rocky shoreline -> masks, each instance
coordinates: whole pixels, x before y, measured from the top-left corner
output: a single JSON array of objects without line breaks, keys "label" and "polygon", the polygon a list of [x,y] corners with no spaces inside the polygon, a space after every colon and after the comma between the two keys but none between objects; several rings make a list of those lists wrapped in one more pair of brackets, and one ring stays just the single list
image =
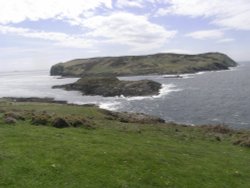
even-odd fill
[{"label": "rocky shoreline", "polygon": [[24,102],[40,103],[44,103],[59,104],[65,104],[73,106],[78,106],[95,107],[99,107],[95,104],[73,104],[66,102],[68,101],[62,100],[55,100],[54,98],[46,97],[42,98],[36,97],[2,97],[4,98],[0,98],[0,102],[2,99],[3,101],[16,102],[22,102],[26,103]]},{"label": "rocky shoreline", "polygon": [[[55,100],[52,98],[39,98],[33,97],[23,98],[7,97],[3,97],[5,98],[0,98],[0,102],[4,101],[8,102],[17,103],[21,102],[22,103],[29,103],[27,102],[36,103],[40,103],[55,104],[59,104],[72,106],[76,106],[93,107],[97,108],[100,112],[106,116],[106,119],[110,120],[119,121],[125,123],[133,123],[148,124],[161,123],[165,123],[165,120],[160,118],[156,116],[149,115],[142,113],[138,113],[120,112],[116,112],[104,109],[99,108],[99,106],[92,104],[76,105],[78,104],[68,104],[67,101],[61,101]],[[8,119],[10,117],[16,121],[18,118],[12,114],[9,115],[5,117]],[[6,111],[0,108],[1,112],[5,112]],[[16,115],[16,114],[17,113],[13,114]]]},{"label": "rocky shoreline", "polygon": [[5,97],[1,99],[13,102],[31,102],[46,103],[52,103],[63,104],[67,104],[67,101],[59,100],[55,100],[54,98],[44,97],[46,98],[32,97],[26,97],[28,98],[24,97]]}]

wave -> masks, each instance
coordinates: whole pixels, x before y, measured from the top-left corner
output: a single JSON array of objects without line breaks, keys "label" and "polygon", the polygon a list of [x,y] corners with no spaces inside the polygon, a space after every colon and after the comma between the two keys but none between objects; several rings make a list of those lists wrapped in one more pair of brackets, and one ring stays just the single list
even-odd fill
[{"label": "wave", "polygon": [[110,102],[112,101],[108,102],[102,102],[98,104],[99,108],[100,108],[113,111],[117,110],[121,104],[121,102],[115,101]]},{"label": "wave", "polygon": [[116,101],[100,102],[98,105],[100,108],[114,111],[118,110],[122,105],[123,104],[127,102],[135,101],[148,100],[152,100],[156,99],[161,98],[171,93],[172,92],[177,92],[182,90],[178,88],[173,84],[162,84],[162,88],[160,90],[158,95],[148,96],[140,96],[130,97],[126,97],[122,95],[118,97],[117,95],[114,100]]},{"label": "wave", "polygon": [[158,95],[152,96],[154,98],[160,98],[165,96],[172,92],[175,92],[182,91],[182,89],[177,88],[176,85],[172,84],[162,84],[162,88],[160,90]]},{"label": "wave", "polygon": [[162,86],[160,90],[158,95],[147,96],[143,96],[127,97],[121,96],[122,99],[126,99],[128,101],[143,100],[148,99],[152,99],[161,98],[167,95],[172,92],[177,92],[182,90],[180,89],[179,89],[173,84],[162,84]]},{"label": "wave", "polygon": [[209,71],[199,71],[201,72],[197,72],[196,75],[201,75],[207,73]]},{"label": "wave", "polygon": [[200,71],[200,72],[189,74],[191,73],[181,74],[179,75],[184,79],[194,78],[196,75],[202,75],[208,72],[209,71]]}]

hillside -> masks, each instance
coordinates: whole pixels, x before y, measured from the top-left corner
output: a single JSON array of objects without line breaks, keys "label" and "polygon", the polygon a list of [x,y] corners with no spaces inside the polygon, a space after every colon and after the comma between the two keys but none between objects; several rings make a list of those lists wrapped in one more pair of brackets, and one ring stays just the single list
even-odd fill
[{"label": "hillside", "polygon": [[103,76],[111,75],[116,76],[142,75],[153,74],[169,74],[190,73],[194,73],[200,71],[221,70],[225,70],[229,68],[237,65],[236,62],[226,55],[219,53],[209,53],[194,55],[174,54],[160,53],[160,54],[137,56],[106,57],[102,57],[86,59],[78,59],[70,61],[64,63],[60,63],[53,66],[50,71],[51,75],[72,76],[76,76],[80,77],[86,75]]},{"label": "hillside", "polygon": [[101,110],[96,107],[46,103],[26,102],[13,102],[0,100],[0,134],[1,138],[0,147],[0,187],[12,187],[25,188],[30,187],[41,188],[45,187],[50,188],[58,187],[63,188],[88,187],[143,187],[147,188],[154,187],[184,187],[189,188],[202,187],[206,188],[217,187],[225,187],[230,188],[250,186],[250,167],[249,132],[243,131],[235,131],[219,126],[204,126],[198,127],[177,125],[173,123],[164,123],[159,119],[149,118],[140,114],[135,116],[128,113],[118,113]]}]

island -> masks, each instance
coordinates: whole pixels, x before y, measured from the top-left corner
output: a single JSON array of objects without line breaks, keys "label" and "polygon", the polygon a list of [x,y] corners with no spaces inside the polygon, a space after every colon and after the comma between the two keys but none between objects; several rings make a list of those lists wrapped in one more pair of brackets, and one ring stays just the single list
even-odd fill
[{"label": "island", "polygon": [[201,71],[220,70],[226,70],[237,65],[237,63],[225,54],[219,53],[207,53],[195,55],[164,53],[158,53],[160,54],[137,56],[104,57],[84,59],[78,59],[63,63],[57,64],[51,67],[50,74],[53,75],[58,75],[66,77],[81,77],[77,82],[59,86],[55,86],[52,88],[63,88],[67,90],[76,90],[81,91],[83,95],[101,95],[107,97],[124,95],[122,96],[146,96],[158,94],[162,84],[156,82],[147,80],[133,81],[122,81],[116,78],[117,76],[150,75],[154,74],[158,75],[171,74],[177,74],[177,76],[165,76],[165,78],[182,78],[178,74],[187,73],[193,73]]},{"label": "island", "polygon": [[165,53],[160,53],[152,55],[132,56],[108,57],[100,57],[84,59],[77,59],[73,60],[63,63],[59,63],[51,67],[50,74],[71,77],[96,76],[121,76],[144,75],[152,75],[156,74],[158,75],[171,74],[194,73],[201,71],[226,70],[237,65],[236,62],[226,55],[221,53],[215,52],[214,53],[210,52],[211,53],[206,53],[194,55],[181,54]]},{"label": "island", "polygon": [[53,86],[53,88],[63,88],[67,90],[76,90],[81,91],[83,95],[100,95],[106,97],[120,96],[122,95],[126,97],[136,96],[140,96],[155,95],[159,94],[159,90],[161,89],[161,84],[157,82],[149,80],[129,81],[125,81],[117,79],[119,78],[113,77],[84,77],[82,78],[81,78],[77,81],[75,83],[57,86]]}]

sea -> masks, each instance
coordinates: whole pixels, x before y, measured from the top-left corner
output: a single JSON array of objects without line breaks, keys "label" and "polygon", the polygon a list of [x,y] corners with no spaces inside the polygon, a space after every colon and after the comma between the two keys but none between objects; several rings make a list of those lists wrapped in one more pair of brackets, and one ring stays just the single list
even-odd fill
[{"label": "sea", "polygon": [[83,104],[95,104],[105,109],[116,111],[124,111],[142,113],[158,116],[168,121],[189,125],[218,124],[222,124],[235,129],[250,129],[250,62],[245,62],[236,67],[225,71],[219,71],[201,72],[194,74],[184,74],[179,78],[169,78],[164,75],[136,76],[124,77],[118,77],[122,80],[136,80],[147,79],[156,81],[162,84],[162,88],[159,95],[142,97],[128,97],[120,96],[112,97],[90,96],[83,96],[79,91],[66,91],[62,89],[52,89],[52,86],[65,84],[75,82],[79,78],[62,78],[58,76],[49,76],[49,70],[43,71],[9,72],[0,72],[0,97],[49,97],[58,100],[64,100],[69,103],[82,105]]}]

